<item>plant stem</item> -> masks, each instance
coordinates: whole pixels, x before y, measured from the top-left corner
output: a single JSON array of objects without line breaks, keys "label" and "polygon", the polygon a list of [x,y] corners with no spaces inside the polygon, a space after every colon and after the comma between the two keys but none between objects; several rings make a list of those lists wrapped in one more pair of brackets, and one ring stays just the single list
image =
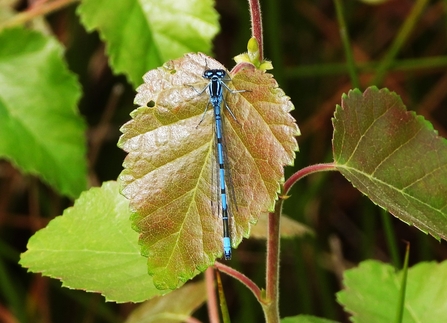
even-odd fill
[{"label": "plant stem", "polygon": [[[280,321],[279,314],[279,282],[280,238],[280,217],[282,210],[284,199],[280,197],[275,206],[274,212],[269,214],[268,234],[267,245],[267,251],[266,286],[265,299],[262,303],[266,322],[275,323]],[[292,175],[286,182],[283,188],[283,194],[280,196],[285,196],[290,189],[297,181],[310,174],[321,171],[336,170],[334,163],[329,163],[327,164],[318,164],[306,167]]]},{"label": "plant stem", "polygon": [[225,273],[230,276],[238,280],[245,285],[248,289],[252,291],[255,297],[259,302],[263,301],[261,297],[261,291],[257,285],[245,275],[234,269],[219,262],[215,262],[215,268],[216,268],[221,272]]},{"label": "plant stem", "polygon": [[208,267],[205,273],[206,288],[207,294],[207,305],[209,321],[211,323],[219,323],[219,315],[216,296],[215,291],[214,268],[212,267]]},{"label": "plant stem", "polygon": [[276,323],[280,321],[279,312],[279,282],[280,238],[280,217],[283,203],[283,199],[279,199],[276,204],[274,213],[269,213],[268,229],[267,250],[266,286],[265,301],[263,305],[264,314],[267,322],[272,323]]},{"label": "plant stem", "polygon": [[284,184],[284,188],[283,189],[284,195],[286,195],[293,185],[298,181],[304,177],[313,173],[323,171],[333,171],[337,170],[336,167],[335,163],[320,163],[322,164],[317,164],[309,166],[306,167],[293,174]]},{"label": "plant stem", "polygon": [[386,211],[385,210],[381,210],[381,216],[383,227],[384,227],[385,237],[390,254],[392,263],[395,268],[399,268],[401,264],[401,261],[399,255],[396,239],[395,233],[393,228],[391,215]]},{"label": "plant stem", "polygon": [[264,56],[263,53],[263,41],[262,18],[261,11],[260,7],[259,0],[248,0],[250,11],[251,21],[252,37],[255,37],[258,43],[259,49],[259,60],[262,61]]},{"label": "plant stem", "polygon": [[356,64],[355,63],[352,52],[348,33],[345,20],[344,18],[342,5],[340,0],[334,0],[335,6],[336,8],[337,18],[339,26],[339,30],[344,49],[347,62],[347,66],[353,87],[355,88],[359,88],[360,84],[357,72]]},{"label": "plant stem", "polygon": [[228,309],[223,288],[222,283],[220,276],[220,272],[216,270],[216,278],[218,290],[219,299],[220,303],[220,307],[222,315],[222,319],[223,323],[231,323],[230,317]]},{"label": "plant stem", "polygon": [[11,18],[0,24],[0,30],[8,27],[12,27],[21,25],[35,18],[36,17],[44,15],[53,12],[66,6],[79,1],[80,0],[56,0],[54,1],[42,3],[38,5],[30,7],[28,10],[22,12],[15,15]]},{"label": "plant stem", "polygon": [[408,242],[407,245],[404,261],[402,273],[401,288],[399,296],[399,299],[395,323],[402,323],[403,319],[403,315],[405,306],[404,307],[405,301],[408,270],[409,253],[410,247],[409,243]]},{"label": "plant stem", "polygon": [[425,7],[428,1],[429,0],[417,0],[412,10],[405,21],[398,34],[391,45],[390,49],[388,51],[385,55],[382,61],[377,70],[376,75],[372,83],[372,85],[380,86],[383,81],[388,70],[393,63],[393,61],[397,54],[400,50],[405,42],[408,38],[416,23],[422,11]]}]

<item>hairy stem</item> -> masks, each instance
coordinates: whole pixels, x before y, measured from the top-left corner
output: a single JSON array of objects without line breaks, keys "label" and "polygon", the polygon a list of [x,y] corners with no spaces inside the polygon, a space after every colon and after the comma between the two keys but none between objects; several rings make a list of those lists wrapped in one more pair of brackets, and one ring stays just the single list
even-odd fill
[{"label": "hairy stem", "polygon": [[317,164],[306,167],[293,174],[289,179],[285,182],[283,191],[284,191],[285,196],[286,195],[293,185],[298,181],[304,177],[313,173],[323,171],[334,171],[336,170],[335,163],[320,163],[322,164]]},{"label": "hairy stem", "polygon": [[216,261],[215,266],[219,271],[224,273],[238,280],[243,284],[250,290],[251,290],[258,301],[262,302],[261,295],[261,291],[257,285],[251,280],[246,276],[238,271],[230,267]]},{"label": "hairy stem", "polygon": [[206,286],[207,296],[207,305],[209,322],[212,323],[219,323],[219,315],[217,303],[217,298],[215,292],[214,267],[210,267],[206,270],[205,275]]},{"label": "hairy stem", "polygon": [[259,48],[259,61],[263,61],[263,40],[262,19],[260,5],[259,0],[249,0],[249,6],[250,10],[251,22],[252,36],[257,40]]}]

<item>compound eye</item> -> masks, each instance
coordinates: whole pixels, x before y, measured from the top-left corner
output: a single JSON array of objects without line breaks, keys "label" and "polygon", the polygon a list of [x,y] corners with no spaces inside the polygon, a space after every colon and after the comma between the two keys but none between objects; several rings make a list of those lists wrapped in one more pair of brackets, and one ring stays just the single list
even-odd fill
[{"label": "compound eye", "polygon": [[223,78],[225,75],[226,74],[225,71],[221,70],[218,70],[217,73],[216,73],[219,78]]},{"label": "compound eye", "polygon": [[204,70],[203,77],[206,78],[211,78],[213,74],[214,74],[212,70],[206,70],[205,72]]}]

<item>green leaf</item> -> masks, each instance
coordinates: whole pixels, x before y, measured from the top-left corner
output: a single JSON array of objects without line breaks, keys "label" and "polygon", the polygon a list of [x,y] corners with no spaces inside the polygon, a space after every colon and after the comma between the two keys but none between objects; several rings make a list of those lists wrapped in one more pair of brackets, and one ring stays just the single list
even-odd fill
[{"label": "green leaf", "polygon": [[[209,108],[204,116],[209,99],[207,94],[198,95],[196,91],[204,88],[208,82],[201,75],[206,68],[224,69],[220,63],[202,54],[188,54],[183,58],[167,63],[164,67],[148,72],[144,77],[145,83],[139,87],[135,102],[141,106],[130,114],[133,119],[123,126],[119,146],[129,153],[124,162],[125,169],[120,176],[123,186],[122,193],[130,199],[134,228],[139,231],[143,255],[148,256],[148,270],[154,279],[154,283],[161,288],[174,288],[214,263],[215,258],[222,254],[222,221],[217,213],[218,197],[215,186],[218,180],[211,178],[216,175],[213,110]],[[248,237],[251,224],[255,223],[261,213],[272,209],[283,177],[283,166],[292,163],[297,145],[295,137],[298,133],[298,128],[289,112],[294,107],[271,75],[255,69],[252,64],[238,65],[239,73],[229,73],[232,79],[227,85],[247,92],[232,94],[226,92],[226,102],[234,114],[237,121],[229,114],[228,109],[222,109],[227,157],[227,168],[230,172],[236,205],[230,204],[233,248],[237,246],[244,236]]]},{"label": "green leaf", "polygon": [[188,52],[202,51],[207,53],[211,51],[212,40],[218,31],[218,16],[214,8],[214,2],[210,0],[185,0],[179,1],[157,0],[83,0],[78,11],[83,23],[89,31],[98,30],[102,39],[106,42],[107,50],[113,70],[117,73],[124,73],[129,80],[135,87],[141,83],[141,76],[150,69],[156,68],[166,61],[180,56]]},{"label": "green leaf", "polygon": [[336,323],[338,322],[326,319],[308,315],[299,315],[292,317],[288,317],[281,319],[281,323]]},{"label": "green leaf", "polygon": [[20,264],[33,272],[39,272],[46,276],[59,279],[63,282],[63,286],[74,289],[82,289],[103,294],[108,301],[123,302],[139,302],[164,293],[154,287],[151,277],[147,275],[146,264],[146,259],[139,254],[138,234],[130,228],[128,201],[119,194],[119,185],[115,182],[105,182],[101,188],[93,188],[82,194],[73,207],[65,210],[63,215],[52,220],[46,228],[42,229],[29,239],[26,252],[21,255]]},{"label": "green leaf", "polygon": [[198,307],[204,303],[207,297],[205,285],[205,282],[201,281],[196,283],[189,283],[174,291],[164,296],[154,298],[141,305],[135,310],[131,314],[125,322],[126,323],[177,323],[188,322],[191,315]]},{"label": "green leaf", "polygon": [[[399,302],[399,295],[403,271],[397,273],[392,266],[375,261],[366,261],[361,263],[359,267],[344,272],[344,281],[345,289],[337,294],[337,300],[354,316],[350,319],[354,322],[371,323],[394,322]],[[414,323],[425,322],[436,323],[447,322],[447,290],[445,286],[447,282],[447,261],[439,264],[432,262],[420,263],[408,270],[408,274],[403,319],[403,323]]]},{"label": "green leaf", "polygon": [[86,153],[84,132],[86,126],[77,111],[76,105],[81,93],[75,76],[69,72],[63,59],[61,46],[52,38],[33,31],[17,28],[0,31],[0,156],[8,159],[24,172],[40,176],[46,182],[61,192],[71,197],[76,197],[86,188],[87,170],[85,157]]},{"label": "green leaf", "polygon": [[337,169],[357,188],[374,202],[405,222],[433,235],[433,237],[447,239],[447,142],[434,131],[432,125],[422,117],[407,111],[399,97],[385,89],[379,90],[373,87],[366,90],[363,95],[358,90],[350,91],[348,95],[343,97],[342,107],[338,106],[333,121],[334,127],[333,150]]}]

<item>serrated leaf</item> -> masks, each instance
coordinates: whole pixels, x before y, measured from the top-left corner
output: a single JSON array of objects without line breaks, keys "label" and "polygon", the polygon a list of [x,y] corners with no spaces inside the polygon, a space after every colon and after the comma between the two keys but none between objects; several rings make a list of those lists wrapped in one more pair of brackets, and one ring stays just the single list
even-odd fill
[{"label": "serrated leaf", "polygon": [[74,206],[65,210],[63,216],[57,217],[50,222],[46,228],[42,229],[30,238],[27,247],[27,251],[21,255],[20,264],[33,272],[38,272],[50,277],[60,279],[65,287],[101,293],[108,301],[123,302],[140,302],[155,296],[165,293],[154,287],[151,277],[147,275],[146,259],[140,255],[138,243],[138,234],[130,228],[128,201],[119,194],[119,185],[115,182],[105,182],[101,188],[93,188],[81,194]]},{"label": "serrated leaf", "polygon": [[83,23],[89,31],[98,30],[102,39],[106,42],[107,50],[113,70],[117,73],[124,73],[132,84],[136,87],[141,83],[141,76],[147,71],[161,65],[165,61],[178,57],[188,52],[202,51],[207,53],[211,51],[212,40],[219,30],[218,16],[214,8],[214,2],[210,0],[185,0],[179,1],[161,0],[83,0],[78,11]]},{"label": "serrated leaf", "polygon": [[207,297],[205,285],[205,282],[202,281],[197,283],[189,283],[174,291],[164,296],[154,298],[141,305],[135,310],[131,314],[125,322],[126,323],[178,323],[187,322],[191,315],[198,307],[204,303]]},{"label": "serrated leaf", "polygon": [[87,170],[85,156],[86,152],[84,135],[85,125],[77,110],[76,105],[81,93],[79,84],[73,74],[69,72],[62,58],[62,48],[53,38],[28,30],[16,28],[0,31],[0,156],[10,160],[24,172],[40,176],[46,182],[62,193],[71,197],[76,197],[86,188]]},{"label": "serrated leaf", "polygon": [[357,188],[374,202],[405,222],[433,235],[433,237],[447,239],[447,142],[434,131],[432,125],[422,117],[407,111],[399,97],[385,89],[379,90],[373,87],[366,90],[363,95],[358,90],[350,91],[348,95],[343,97],[342,107],[338,106],[333,121],[334,127],[333,150],[337,169]]},{"label": "serrated leaf", "polygon": [[[403,271],[397,272],[391,265],[369,260],[361,263],[358,268],[347,270],[344,274],[344,281],[345,289],[337,294],[337,299],[352,315],[352,322],[371,323],[394,322],[399,302],[399,296]],[[403,323],[415,323],[422,322],[439,323],[447,321],[447,290],[445,286],[447,274],[447,261],[439,264],[433,262],[427,263],[418,264],[408,270],[404,310]]]},{"label": "serrated leaf", "polygon": [[[131,114],[133,119],[123,126],[119,146],[129,153],[124,162],[125,169],[120,176],[123,183],[122,193],[129,198],[135,229],[141,232],[140,240],[143,255],[148,256],[148,270],[154,279],[154,283],[161,288],[174,288],[214,263],[215,258],[222,254],[222,221],[213,209],[218,204],[215,184],[212,179],[215,166],[213,123],[213,112],[211,108],[203,115],[209,99],[208,94],[198,95],[192,86],[200,91],[207,83],[201,76],[206,68],[225,69],[220,63],[202,54],[188,54],[183,58],[167,63],[164,67],[148,72],[144,77],[145,83],[139,87],[135,102],[141,106]],[[255,223],[260,214],[272,208],[283,177],[283,166],[292,163],[297,145],[295,137],[298,133],[298,128],[289,113],[293,106],[271,75],[255,69],[252,64],[244,64],[237,74],[229,73],[232,80],[228,86],[248,91],[236,94],[226,93],[226,101],[234,114],[237,122],[229,115],[227,108],[223,108],[224,129],[227,157],[227,168],[230,172],[237,206],[231,205],[233,247],[237,247],[243,236],[248,237],[251,224]]]},{"label": "serrated leaf", "polygon": [[281,323],[336,323],[338,322],[334,321],[309,315],[300,315],[292,317],[288,317],[281,319]]}]

